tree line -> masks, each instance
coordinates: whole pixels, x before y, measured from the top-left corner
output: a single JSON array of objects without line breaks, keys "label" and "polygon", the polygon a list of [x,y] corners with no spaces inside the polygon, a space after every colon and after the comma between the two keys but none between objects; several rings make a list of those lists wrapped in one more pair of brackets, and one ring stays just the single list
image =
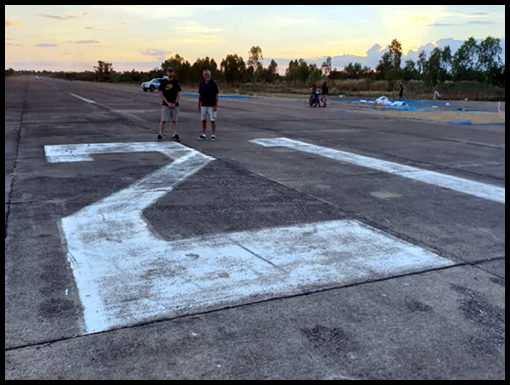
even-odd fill
[{"label": "tree line", "polygon": [[431,87],[446,81],[480,81],[505,88],[505,66],[501,57],[502,51],[500,39],[489,36],[479,43],[472,37],[465,41],[453,55],[450,46],[442,48],[436,47],[427,58],[425,51],[420,52],[418,61],[407,60],[402,67],[402,46],[398,40],[393,40],[389,46],[389,51],[384,53],[376,69],[377,76],[382,79],[390,81],[401,80],[407,81],[412,80],[423,80],[426,85]]},{"label": "tree line", "polygon": [[[197,84],[201,81],[203,69],[209,69],[214,79],[232,85],[247,83],[276,83],[280,82],[310,84],[325,80],[350,79],[359,79],[384,80],[392,84],[414,80],[421,80],[428,87],[433,87],[446,81],[471,81],[482,82],[505,88],[505,66],[501,57],[502,51],[500,39],[490,36],[479,42],[471,36],[454,54],[449,46],[442,49],[437,46],[428,56],[425,50],[421,52],[417,61],[409,60],[402,63],[403,53],[401,44],[397,39],[393,40],[375,68],[363,67],[361,63],[350,63],[344,68],[340,70],[332,68],[332,58],[328,57],[320,67],[314,63],[308,63],[302,58],[290,61],[284,75],[280,75],[277,62],[273,59],[266,68],[263,64],[263,52],[259,46],[253,46],[249,51],[247,60],[237,54],[229,54],[219,63],[209,57],[199,58],[192,64],[178,54],[164,61],[160,67],[147,72],[133,71],[115,72],[112,64],[99,60],[93,71],[46,73],[54,76],[69,79],[98,81],[103,82],[140,82],[164,76],[166,67],[174,67],[178,79],[184,84]],[[6,77],[17,72],[9,68],[6,72]]]}]

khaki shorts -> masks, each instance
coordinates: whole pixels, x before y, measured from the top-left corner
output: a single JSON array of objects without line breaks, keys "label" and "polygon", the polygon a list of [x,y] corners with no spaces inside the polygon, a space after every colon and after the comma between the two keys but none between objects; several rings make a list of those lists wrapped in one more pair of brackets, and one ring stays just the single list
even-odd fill
[{"label": "khaki shorts", "polygon": [[217,118],[217,112],[213,111],[213,107],[209,106],[203,107],[205,106],[201,106],[201,119],[202,121],[206,121],[207,120],[207,116],[209,116],[209,120],[212,122],[215,122]]},{"label": "khaki shorts", "polygon": [[162,106],[161,113],[161,121],[164,122],[176,122],[178,121],[179,113],[179,107],[177,107],[173,109],[171,109],[167,106]]}]

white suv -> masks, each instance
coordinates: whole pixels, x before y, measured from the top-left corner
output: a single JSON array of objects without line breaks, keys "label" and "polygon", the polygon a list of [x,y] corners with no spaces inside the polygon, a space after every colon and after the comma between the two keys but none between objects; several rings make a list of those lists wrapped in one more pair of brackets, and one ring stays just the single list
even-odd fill
[{"label": "white suv", "polygon": [[161,80],[165,80],[162,78],[156,78],[154,79],[150,80],[152,81],[142,83],[141,86],[144,92],[149,92],[147,91],[153,92],[158,89],[159,89],[160,83]]}]

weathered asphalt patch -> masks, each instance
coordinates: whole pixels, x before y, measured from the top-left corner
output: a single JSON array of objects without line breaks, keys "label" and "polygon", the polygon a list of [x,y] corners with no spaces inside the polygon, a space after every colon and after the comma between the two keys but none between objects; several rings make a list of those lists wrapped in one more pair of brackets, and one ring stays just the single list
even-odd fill
[{"label": "weathered asphalt patch", "polygon": [[397,193],[393,193],[386,191],[373,191],[375,192],[371,192],[370,195],[383,200],[393,199],[402,197],[402,195]]},{"label": "weathered asphalt patch", "polygon": [[452,262],[353,220],[339,220],[216,235],[168,242],[153,231],[142,214],[144,210],[168,193],[178,184],[201,169],[214,159],[199,152],[175,143],[116,143],[45,146],[47,159],[51,162],[93,161],[93,155],[106,153],[159,151],[175,161],[122,190],[61,220],[63,238],[84,309],[85,333],[93,333],[165,318],[255,301],[307,292],[315,290],[427,269],[451,266]]}]

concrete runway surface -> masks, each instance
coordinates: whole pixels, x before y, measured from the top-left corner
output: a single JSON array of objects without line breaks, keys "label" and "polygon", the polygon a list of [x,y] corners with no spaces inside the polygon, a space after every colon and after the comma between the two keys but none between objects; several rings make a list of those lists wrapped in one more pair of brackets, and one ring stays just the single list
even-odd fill
[{"label": "concrete runway surface", "polygon": [[[197,140],[202,130],[193,89],[181,101],[179,131],[182,142],[156,141],[161,103],[157,94],[144,93],[136,86],[13,77],[5,80],[5,379],[190,379],[210,379],[466,380],[505,379],[505,124],[466,125],[365,114],[358,108],[332,102],[324,109],[308,108],[305,96],[300,99],[220,97],[217,142]],[[491,111],[493,104],[471,103],[469,109]]]}]

